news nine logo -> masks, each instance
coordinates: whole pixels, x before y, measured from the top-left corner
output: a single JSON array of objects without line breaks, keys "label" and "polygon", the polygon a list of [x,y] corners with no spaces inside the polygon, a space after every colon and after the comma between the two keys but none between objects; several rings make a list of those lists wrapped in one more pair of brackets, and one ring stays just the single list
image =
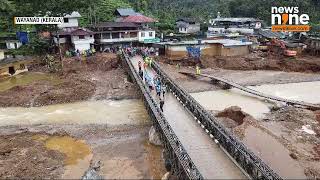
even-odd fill
[{"label": "news nine logo", "polygon": [[275,32],[306,32],[310,30],[309,21],[310,19],[308,14],[304,14],[300,13],[299,8],[300,7],[272,7],[271,10],[271,19],[272,31]]},{"label": "news nine logo", "polygon": [[64,22],[63,17],[14,17],[14,24],[43,24],[41,25],[48,24],[62,24]]}]

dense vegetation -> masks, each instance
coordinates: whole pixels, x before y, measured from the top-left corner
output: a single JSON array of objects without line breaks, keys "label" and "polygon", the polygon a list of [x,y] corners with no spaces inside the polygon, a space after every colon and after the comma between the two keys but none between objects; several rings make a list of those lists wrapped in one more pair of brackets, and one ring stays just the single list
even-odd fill
[{"label": "dense vegetation", "polygon": [[116,8],[123,7],[132,7],[136,10],[159,20],[158,27],[161,30],[173,29],[174,25],[175,19],[179,17],[191,17],[196,19],[203,23],[208,21],[208,19],[216,17],[218,11],[224,17],[253,17],[261,19],[269,26],[270,20],[270,16],[271,6],[298,6],[301,12],[309,14],[311,20],[311,24],[320,24],[320,0],[195,0],[111,0],[90,0],[92,1],[81,0],[74,1],[66,0],[0,0],[0,31],[9,31],[15,29],[27,29],[32,27],[24,26],[14,26],[12,22],[13,16],[40,16],[48,14],[52,16],[60,16],[64,13],[68,13],[76,10],[82,14],[81,24],[86,25],[97,22],[111,20],[114,18],[113,13]]},{"label": "dense vegetation", "polygon": [[320,0],[196,0],[198,1],[190,0],[128,0],[131,2],[132,6],[137,8],[137,4],[145,4],[141,10],[156,17],[160,20],[162,26],[169,27],[173,24],[175,19],[179,17],[191,17],[196,19],[203,23],[208,21],[209,18],[215,18],[219,11],[223,17],[251,17],[258,18],[264,21],[266,25],[270,25],[271,15],[271,6],[298,6],[301,13],[308,13],[311,19],[311,24],[320,24]]}]

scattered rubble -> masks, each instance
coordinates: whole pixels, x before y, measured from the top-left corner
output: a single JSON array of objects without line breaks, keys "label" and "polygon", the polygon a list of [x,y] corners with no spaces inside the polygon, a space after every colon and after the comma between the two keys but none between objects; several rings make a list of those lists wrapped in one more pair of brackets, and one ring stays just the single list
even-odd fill
[{"label": "scattered rubble", "polygon": [[0,136],[0,178],[5,179],[19,178],[20,179],[26,178],[49,179],[58,179],[63,172],[63,163],[64,155],[58,151],[48,150],[42,142],[33,140],[34,133],[24,132],[24,133],[5,135]]}]

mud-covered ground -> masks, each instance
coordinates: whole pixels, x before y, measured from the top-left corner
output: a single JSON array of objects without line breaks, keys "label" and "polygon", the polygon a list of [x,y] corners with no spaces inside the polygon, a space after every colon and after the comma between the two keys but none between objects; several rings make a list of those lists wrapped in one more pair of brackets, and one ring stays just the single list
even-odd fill
[{"label": "mud-covered ground", "polygon": [[219,57],[213,58],[203,57],[201,61],[204,67],[211,68],[219,68],[235,70],[271,70],[291,72],[297,72],[316,73],[320,72],[320,58],[318,57],[306,55],[295,57],[287,57],[281,56],[269,55],[265,52],[257,52],[241,57]]},{"label": "mud-covered ground", "polygon": [[[247,55],[241,56],[230,56],[232,57],[219,56],[213,57],[201,56],[201,63],[204,68],[220,68],[232,70],[270,70],[292,72],[297,72],[316,73],[320,72],[320,57],[312,56],[305,54],[300,55],[295,57],[288,57],[281,55],[270,54],[266,52],[256,51],[258,52],[253,52]],[[165,57],[160,57],[161,60],[166,63],[175,65],[179,63],[182,65],[188,65],[195,64],[193,58],[184,58],[175,60],[171,60]]]},{"label": "mud-covered ground", "polygon": [[46,177],[47,178],[59,178],[59,174],[62,174],[63,170],[63,163],[64,155],[57,151],[53,151],[48,149],[40,142],[36,141],[32,138],[34,134],[30,133],[22,132],[24,133],[5,135],[0,136],[0,177],[4,179],[9,178],[36,178],[38,179]]},{"label": "mud-covered ground", "polygon": [[[290,72],[279,71],[257,70],[249,70],[245,71],[239,70],[231,70],[219,68],[203,68],[200,73],[203,73],[224,78],[232,81],[244,86],[253,86],[267,84],[277,84],[292,83],[303,82],[320,81],[320,73],[312,73]],[[171,78],[172,78],[183,88],[190,93],[206,91],[221,89],[221,87],[215,86],[211,84],[209,79],[200,77],[196,78],[189,77],[178,72],[188,72],[195,73],[196,71],[194,66],[180,66],[180,69],[176,66],[165,63],[160,62],[161,67],[168,73],[169,73]]]},{"label": "mud-covered ground", "polygon": [[[30,72],[25,73],[36,73],[40,72],[50,76],[53,80],[49,81],[46,79],[38,79],[26,84],[13,86],[13,87],[0,92],[0,106],[4,107],[17,106],[29,107],[34,106],[41,106],[54,104],[67,103],[91,99],[116,99],[135,98],[139,97],[137,89],[134,84],[127,81],[127,77],[124,70],[119,65],[119,60],[115,54],[97,53],[97,54],[80,62],[73,58],[65,58],[63,62],[63,72],[49,74],[48,70],[43,66],[38,66],[30,67]],[[11,77],[10,80],[12,83],[15,77]],[[5,78],[0,81],[9,81]]]},{"label": "mud-covered ground", "polygon": [[[25,112],[21,113],[17,111],[10,116],[15,122],[8,120],[12,125],[5,125],[0,123],[0,178],[6,178],[69,179],[79,179],[90,170],[95,169],[97,176],[90,176],[93,178],[98,176],[107,179],[159,179],[165,174],[164,163],[162,157],[162,148],[150,144],[148,140],[148,133],[151,122],[148,118],[147,123],[142,123],[147,116],[143,108],[139,109],[129,109],[120,115],[107,111],[105,117],[95,114],[91,114],[92,118],[85,122],[77,120],[78,114],[70,120],[63,123],[56,123],[58,119],[35,116],[31,123],[24,117],[23,113],[28,113],[28,108],[19,108],[14,106],[31,107],[41,106],[47,110],[43,112],[59,118],[59,113],[76,113],[78,109],[67,109],[52,110],[52,104],[70,103],[80,101],[108,100],[106,105],[101,103],[99,108],[105,108],[117,106],[115,100],[139,98],[138,88],[133,84],[127,81],[127,75],[120,65],[116,54],[97,54],[80,63],[73,58],[64,59],[63,73],[49,73],[45,66],[30,67],[30,71],[8,79],[0,79],[0,105],[2,111],[19,109]],[[113,125],[108,121],[117,122]],[[87,108],[93,107],[86,105]]]},{"label": "mud-covered ground", "polygon": [[[123,126],[108,128],[104,125],[40,125],[36,126],[12,126],[0,127],[0,178],[37,178],[41,179],[56,178],[54,179],[66,178],[79,179],[85,174],[87,170],[98,164],[99,166],[97,173],[99,176],[108,179],[148,179],[153,178],[160,179],[165,172],[162,156],[162,149],[152,145],[148,142],[148,133],[150,126]],[[66,153],[55,150],[51,150],[47,148],[47,139],[39,141],[39,137],[47,137],[48,138],[53,137],[57,139],[67,137],[73,138],[77,142],[79,141],[89,147],[89,153],[82,157],[77,155],[82,153],[80,146],[75,144],[56,141],[56,143],[61,145],[67,149]],[[66,164],[68,159],[68,154],[73,158],[78,158],[78,163],[71,165]]]},{"label": "mud-covered ground", "polygon": [[[309,178],[314,179],[320,177],[320,161],[319,156],[320,138],[319,111],[313,111],[292,107],[286,107],[278,108],[268,113],[262,119],[256,119],[244,112],[238,107],[231,107],[221,111],[212,111],[212,115],[217,117],[217,120],[234,134],[256,154],[281,176],[285,178]],[[212,68],[203,68],[200,72],[220,77],[233,81],[245,86],[251,86],[267,84],[279,84],[318,81],[320,80],[320,74],[316,73],[309,73],[281,71],[274,71],[280,69],[264,70],[253,70],[249,68],[244,71],[235,69],[244,69],[231,65],[235,68],[222,69],[215,66]],[[178,72],[190,72],[195,73],[195,68],[192,66],[177,66],[162,62],[160,63],[163,68],[182,88],[191,93],[197,92],[221,90],[222,86],[212,84],[208,78],[195,78],[184,75]],[[241,63],[243,62],[234,62],[234,64]]]}]

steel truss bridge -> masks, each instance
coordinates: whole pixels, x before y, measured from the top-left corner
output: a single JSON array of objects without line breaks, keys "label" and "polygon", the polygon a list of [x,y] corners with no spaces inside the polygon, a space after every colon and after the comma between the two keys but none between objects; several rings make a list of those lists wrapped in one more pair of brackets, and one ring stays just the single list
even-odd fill
[{"label": "steel truss bridge", "polygon": [[170,92],[166,94],[165,99],[164,111],[160,111],[159,103],[155,93],[151,92],[142,79],[138,76],[138,65],[139,57],[130,58],[125,52],[121,53],[122,64],[126,69],[131,80],[137,84],[141,92],[144,103],[148,113],[152,120],[153,124],[160,136],[160,138],[164,145],[165,153],[165,158],[171,161],[173,173],[180,179],[246,179],[250,178],[255,179],[283,179],[275,172],[225,128],[196,101],[182,88],[177,85],[160,67],[155,61],[149,69],[145,71],[153,76],[158,75],[165,82]]}]

